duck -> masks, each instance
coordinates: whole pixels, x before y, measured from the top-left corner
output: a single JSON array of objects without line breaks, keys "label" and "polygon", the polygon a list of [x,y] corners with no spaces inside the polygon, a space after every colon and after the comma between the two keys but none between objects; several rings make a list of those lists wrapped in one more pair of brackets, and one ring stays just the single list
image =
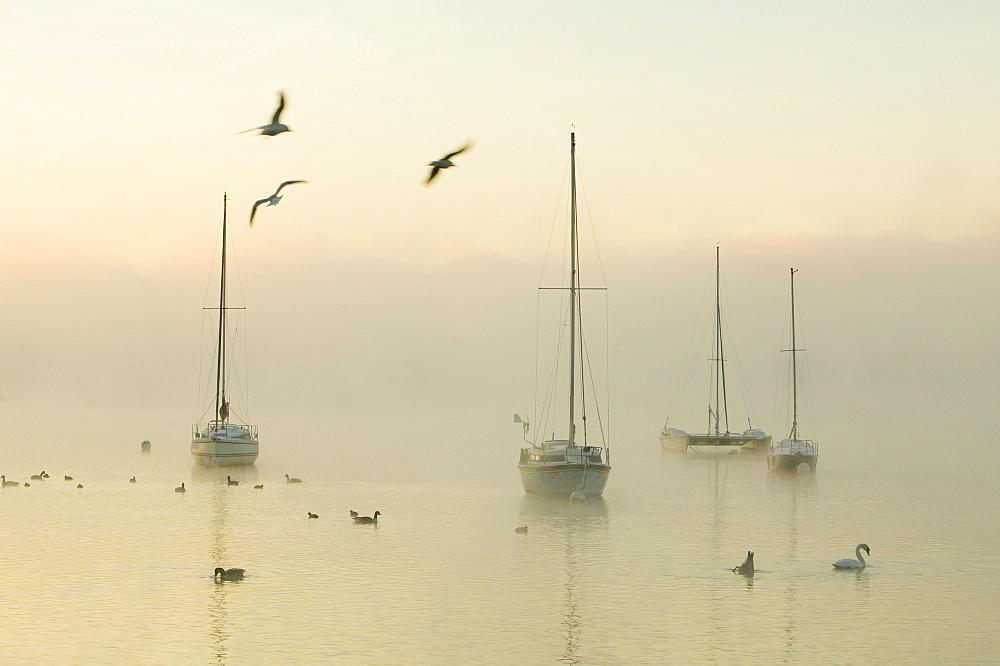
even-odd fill
[{"label": "duck", "polygon": [[50,475],[43,470],[41,473],[41,477],[44,479],[50,478]]},{"label": "duck", "polygon": [[137,482],[136,477],[132,476],[129,480],[130,483],[135,483]]},{"label": "duck", "polygon": [[227,485],[230,486],[238,486],[239,484],[238,480],[234,480],[229,476],[227,476]]},{"label": "duck", "polygon": [[286,482],[287,483],[304,483],[301,479],[293,477],[291,477],[287,474],[285,474]]},{"label": "duck", "polygon": [[82,489],[84,486],[82,484],[78,484],[77,487],[78,489]]},{"label": "duck", "polygon": [[30,487],[30,483],[26,482],[23,485],[23,487],[27,488]]},{"label": "duck", "polygon": [[353,518],[358,516],[359,515],[357,511],[351,510],[349,512],[350,517],[352,517]]},{"label": "duck", "polygon": [[310,513],[312,512],[307,512],[307,517],[310,519],[314,519],[319,517],[318,514]]},{"label": "duck", "polygon": [[380,515],[380,511],[376,511],[372,517],[366,516],[354,516],[352,517],[356,525],[357,524],[377,524],[378,516]]},{"label": "duck", "polygon": [[870,557],[870,547],[866,544],[862,543],[857,545],[856,550],[856,555],[857,559],[853,559],[847,558],[836,561],[831,565],[836,569],[844,569],[857,570],[866,568],[867,564],[860,551],[864,550]]},{"label": "duck", "polygon": [[70,481],[74,480],[72,476],[66,475],[64,475],[64,480],[66,481]]},{"label": "duck", "polygon": [[528,531],[528,527],[526,526],[515,527],[515,532],[519,534],[526,534]]},{"label": "duck", "polygon": [[222,580],[241,580],[244,576],[245,570],[241,568],[235,568],[225,569],[221,567],[217,567],[214,572],[213,577],[217,576]]},{"label": "duck", "polygon": [[262,489],[265,487],[261,484],[259,484],[254,486],[254,489]]},{"label": "duck", "polygon": [[5,475],[0,475],[0,487],[15,487],[20,486],[20,482],[14,481],[7,481]]},{"label": "duck", "polygon": [[186,492],[185,483],[182,482],[180,486],[175,488],[174,491],[176,493],[182,493]]},{"label": "duck", "polygon": [[751,577],[754,575],[754,553],[751,551],[747,551],[747,556],[741,564],[733,568],[732,572]]}]

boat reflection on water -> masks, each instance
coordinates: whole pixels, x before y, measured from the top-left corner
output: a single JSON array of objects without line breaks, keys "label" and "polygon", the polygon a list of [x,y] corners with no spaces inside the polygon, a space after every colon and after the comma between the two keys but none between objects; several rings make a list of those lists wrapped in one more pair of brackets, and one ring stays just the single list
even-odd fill
[{"label": "boat reflection on water", "polygon": [[[799,513],[803,508],[807,509],[814,504],[817,496],[817,476],[813,474],[798,474],[792,475],[768,474],[766,487],[769,495],[777,500],[776,506],[788,506],[788,522],[789,528],[787,545],[788,561],[788,571],[796,570],[797,558]],[[797,578],[790,575],[785,593],[787,608],[785,624],[783,631],[785,639],[785,663],[795,662],[798,617],[797,598]],[[771,514],[776,518],[778,514]]]},{"label": "boat reflection on water", "polygon": [[608,518],[608,507],[603,497],[597,497],[582,501],[574,501],[564,497],[525,495],[521,500],[519,513],[521,518],[529,527],[528,534],[541,533],[553,538],[556,545],[561,542],[565,552],[564,561],[565,572],[563,610],[559,624],[565,635],[565,647],[559,662],[569,664],[585,663],[588,659],[583,653],[585,647],[582,642],[588,619],[580,583],[586,579],[591,567],[584,554],[587,546],[595,537],[603,539],[607,536]]},{"label": "boat reflection on water", "polygon": [[[227,568],[232,566],[227,551],[227,543],[231,534],[227,522],[229,506],[232,496],[226,485],[225,468],[219,469],[196,464],[192,468],[192,480],[204,484],[210,494],[211,512],[210,525],[211,535],[210,544],[211,567],[205,565],[206,577],[217,567]],[[241,581],[225,581],[213,575],[208,612],[210,620],[209,633],[211,648],[217,663],[225,663],[228,656],[227,642],[230,636],[228,625],[227,597],[237,589]],[[245,477],[244,471],[253,470],[256,480],[256,467],[240,468],[241,477]]]}]

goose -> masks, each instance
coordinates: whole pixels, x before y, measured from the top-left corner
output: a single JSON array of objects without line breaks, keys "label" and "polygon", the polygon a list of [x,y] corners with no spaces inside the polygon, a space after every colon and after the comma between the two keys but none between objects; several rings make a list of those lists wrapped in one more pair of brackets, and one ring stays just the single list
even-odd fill
[{"label": "goose", "polygon": [[15,487],[20,486],[20,482],[14,481],[7,481],[5,475],[0,475],[0,484],[3,484],[0,487]]},{"label": "goose", "polygon": [[269,124],[236,133],[240,134],[252,131],[256,129],[261,130],[259,135],[264,136],[274,136],[284,132],[292,131],[288,126],[280,122],[280,118],[285,106],[285,102],[284,91],[279,91],[279,104],[273,115],[272,120]]},{"label": "goose", "polygon": [[72,481],[73,479],[73,477],[68,475],[64,475],[64,480],[67,481]]},{"label": "goose", "polygon": [[180,486],[175,488],[174,491],[176,493],[182,493],[186,492],[185,483],[182,482]]},{"label": "goose", "polygon": [[528,531],[528,527],[526,526],[515,527],[515,533],[522,534],[526,534]]},{"label": "goose", "polygon": [[376,511],[372,517],[364,516],[354,516],[353,519],[356,524],[376,524],[380,513],[379,511]]},{"label": "goose", "polygon": [[136,483],[136,477],[132,476],[129,480],[130,483]]},{"label": "goose", "polygon": [[262,489],[265,487],[261,484],[259,484],[254,486],[254,489]]},{"label": "goose", "polygon": [[351,510],[349,512],[351,518],[357,517],[359,515],[357,511]]},{"label": "goose", "polygon": [[312,512],[307,512],[307,517],[310,519],[314,519],[319,517],[318,514],[310,513]]},{"label": "goose", "polygon": [[244,576],[245,570],[240,568],[235,568],[225,569],[221,567],[217,567],[214,572],[213,577],[218,576],[222,580],[241,580]]},{"label": "goose", "polygon": [[870,550],[867,544],[861,543],[856,548],[856,555],[857,559],[853,559],[847,558],[836,561],[832,566],[836,569],[863,569],[867,566],[864,557],[860,554],[863,549],[870,557]]},{"label": "goose", "polygon": [[450,153],[439,159],[428,163],[432,168],[424,184],[429,185],[436,177],[440,170],[456,166],[451,159],[472,147],[472,143],[470,139],[466,144],[457,150]]},{"label": "goose", "polygon": [[739,574],[752,577],[754,574],[754,553],[748,550],[746,559],[739,565],[733,568],[732,571]]},{"label": "goose", "polygon": [[303,483],[303,482],[300,478],[291,477],[287,474],[285,475],[286,481],[286,483]]},{"label": "goose", "polygon": [[280,191],[286,186],[294,184],[307,183],[305,180],[292,180],[281,183],[273,194],[263,199],[256,201],[252,209],[249,224],[252,228],[257,209],[261,204],[265,204],[268,206],[274,206],[278,204],[283,197],[279,195]]},{"label": "goose", "polygon": [[227,485],[230,486],[238,486],[239,484],[238,480],[234,480],[229,476],[227,474]]}]

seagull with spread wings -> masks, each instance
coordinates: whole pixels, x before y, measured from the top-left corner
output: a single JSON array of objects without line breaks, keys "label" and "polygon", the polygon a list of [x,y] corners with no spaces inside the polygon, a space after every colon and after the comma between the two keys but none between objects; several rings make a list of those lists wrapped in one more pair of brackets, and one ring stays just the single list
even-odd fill
[{"label": "seagull with spread wings", "polygon": [[433,167],[430,172],[424,184],[429,185],[435,178],[438,174],[440,170],[449,168],[457,165],[452,162],[452,158],[464,152],[472,147],[472,142],[470,139],[466,144],[457,150],[446,155],[440,159],[432,161],[427,165]]},{"label": "seagull with spread wings", "polygon": [[254,219],[258,207],[262,204],[269,206],[277,205],[283,197],[279,195],[279,194],[284,187],[288,185],[303,183],[307,183],[307,181],[301,180],[284,181],[272,195],[263,199],[256,201],[253,207],[250,218],[249,223],[252,228]]},{"label": "seagull with spread wings", "polygon": [[280,118],[285,106],[285,98],[284,93],[282,90],[279,94],[279,103],[277,108],[274,113],[271,123],[263,126],[246,130],[237,134],[249,132],[256,129],[260,130],[260,135],[265,136],[274,136],[284,132],[292,131],[288,126],[280,122]]}]

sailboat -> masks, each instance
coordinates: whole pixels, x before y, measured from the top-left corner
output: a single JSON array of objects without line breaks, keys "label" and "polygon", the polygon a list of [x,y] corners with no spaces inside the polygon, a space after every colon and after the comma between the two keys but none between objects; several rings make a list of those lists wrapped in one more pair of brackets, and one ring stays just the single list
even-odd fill
[{"label": "sailboat", "polygon": [[[571,133],[570,168],[571,175],[570,220],[570,272],[568,328],[569,332],[568,375],[568,431],[565,439],[548,439],[521,449],[518,467],[525,493],[532,495],[566,496],[572,499],[584,499],[601,497],[611,470],[607,446],[594,446],[588,441],[586,401],[577,389],[578,371],[583,374],[585,358],[582,328],[580,292],[583,288],[578,285],[579,255],[577,220],[577,199],[575,133]],[[582,433],[578,433],[577,418],[583,424]]]},{"label": "sailboat", "polygon": [[226,294],[227,244],[227,195],[223,196],[223,222],[221,252],[221,269],[218,312],[218,334],[215,357],[215,384],[214,399],[201,418],[211,412],[214,416],[206,423],[198,423],[193,426],[191,453],[197,463],[208,466],[229,466],[254,464],[258,456],[257,427],[243,422],[235,422],[230,418],[237,416],[231,412],[227,382],[227,337],[228,311],[244,309],[227,306]]},{"label": "sailboat", "polygon": [[735,433],[730,431],[726,389],[726,373],[720,293],[720,249],[716,245],[716,259],[715,318],[713,342],[713,374],[708,409],[709,424],[705,434],[690,434],[681,429],[669,427],[669,419],[662,429],[660,437],[661,446],[665,449],[685,452],[690,447],[739,447],[741,451],[763,453],[771,443],[771,437],[761,430],[752,427],[748,420],[749,428],[741,433]]},{"label": "sailboat", "polygon": [[815,472],[818,460],[818,445],[813,441],[799,438],[797,415],[797,352],[805,350],[797,350],[796,341],[794,276],[798,269],[790,268],[791,299],[791,348],[792,362],[792,423],[789,437],[776,444],[772,442],[767,451],[768,470],[798,471],[803,464],[809,469],[802,471]]}]

